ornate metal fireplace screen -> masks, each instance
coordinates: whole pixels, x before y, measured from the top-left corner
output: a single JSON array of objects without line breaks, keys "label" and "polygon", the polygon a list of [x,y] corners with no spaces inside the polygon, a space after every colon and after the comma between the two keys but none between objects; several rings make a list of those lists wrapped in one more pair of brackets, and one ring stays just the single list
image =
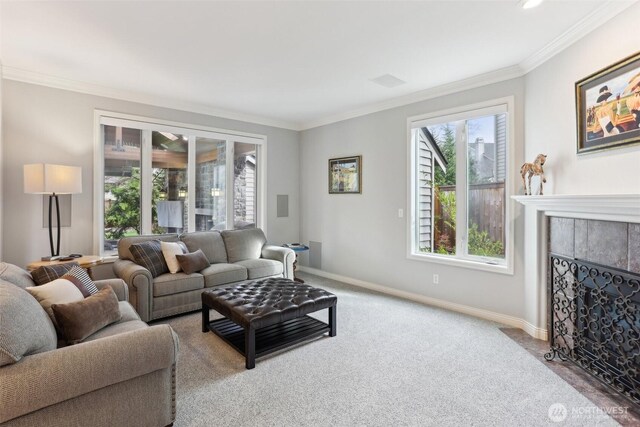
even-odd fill
[{"label": "ornate metal fireplace screen", "polygon": [[549,313],[551,348],[545,356],[546,360],[551,361],[557,356],[564,361],[569,359],[608,386],[619,392],[635,404],[640,404],[640,275],[626,271],[551,254],[549,283],[550,291]]}]

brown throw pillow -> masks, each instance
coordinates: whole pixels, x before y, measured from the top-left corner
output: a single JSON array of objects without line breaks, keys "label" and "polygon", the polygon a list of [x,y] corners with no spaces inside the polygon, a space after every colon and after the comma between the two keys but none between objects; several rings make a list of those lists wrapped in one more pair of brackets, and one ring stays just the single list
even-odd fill
[{"label": "brown throw pillow", "polygon": [[181,255],[175,255],[183,271],[187,274],[191,274],[199,271],[209,266],[209,262],[202,250],[198,249],[197,251],[192,253]]},{"label": "brown throw pillow", "polygon": [[119,321],[121,318],[117,296],[110,286],[106,286],[97,293],[88,297],[81,301],[64,304],[55,304],[51,307],[58,323],[68,344],[75,344],[81,342],[89,336],[110,324]]},{"label": "brown throw pillow", "polygon": [[38,285],[42,285],[50,282],[61,277],[67,273],[75,266],[79,266],[78,262],[70,262],[66,263],[44,266],[42,266],[30,273],[34,281]]}]

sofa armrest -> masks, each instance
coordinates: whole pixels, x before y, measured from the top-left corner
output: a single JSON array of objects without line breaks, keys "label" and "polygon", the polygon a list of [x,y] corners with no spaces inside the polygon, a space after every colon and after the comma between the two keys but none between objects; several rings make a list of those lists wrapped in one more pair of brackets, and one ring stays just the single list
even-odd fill
[{"label": "sofa armrest", "polygon": [[121,279],[106,279],[102,280],[98,280],[94,282],[99,291],[108,285],[111,287],[115,293],[119,301],[128,301],[129,297],[129,293],[127,284]]},{"label": "sofa armrest", "polygon": [[276,260],[281,262],[284,266],[284,272],[283,270],[284,277],[288,279],[293,280],[294,276],[293,265],[296,259],[295,253],[292,249],[278,246],[270,245],[265,245],[262,249],[261,257],[263,258]]},{"label": "sofa armrest", "polygon": [[135,378],[155,371],[167,369],[175,366],[178,349],[178,337],[168,325],[157,325],[58,349],[25,357],[20,362],[0,368],[0,381],[3,385],[0,389],[0,423],[108,386]]},{"label": "sofa armrest", "polygon": [[147,322],[151,320],[152,300],[151,302],[153,278],[149,270],[129,260],[124,260],[120,259],[115,261],[113,267],[115,274],[127,284],[129,289],[129,301],[136,310],[143,321]]}]

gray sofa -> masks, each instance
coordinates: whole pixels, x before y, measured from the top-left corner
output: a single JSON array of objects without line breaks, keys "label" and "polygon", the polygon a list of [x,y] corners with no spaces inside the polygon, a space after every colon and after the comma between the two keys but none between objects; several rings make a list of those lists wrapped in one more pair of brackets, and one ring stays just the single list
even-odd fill
[{"label": "gray sofa", "polygon": [[[114,271],[118,277],[124,280],[129,288],[129,300],[144,321],[149,321],[186,312],[195,311],[201,309],[201,293],[208,288],[227,285],[248,280],[270,277],[281,277],[293,279],[293,264],[295,260],[294,250],[278,246],[267,245],[265,236],[261,228],[241,230],[207,231],[178,234],[151,235],[122,238],[117,245],[119,258],[114,264]],[[132,244],[150,240],[157,240],[174,242],[183,241],[190,253],[201,249],[210,263],[208,267],[197,273],[187,274],[183,272],[162,274],[154,278],[148,270],[134,262],[134,258],[129,249]]]},{"label": "gray sofa", "polygon": [[75,425],[100,426],[131,425],[133,415],[137,426],[168,426],[175,420],[175,371],[178,348],[178,338],[169,325],[149,326],[142,321],[127,300],[129,288],[119,279],[96,281],[98,289],[110,284],[118,298],[122,320],[98,331],[78,344],[60,347],[50,319],[42,307],[24,288],[35,285],[29,273],[11,264],[0,262],[0,385],[0,426],[66,426]]}]

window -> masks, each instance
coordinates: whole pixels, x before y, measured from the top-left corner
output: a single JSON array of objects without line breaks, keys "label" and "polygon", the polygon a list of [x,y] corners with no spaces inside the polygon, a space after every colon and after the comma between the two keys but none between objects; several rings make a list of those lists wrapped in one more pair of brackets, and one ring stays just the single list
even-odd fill
[{"label": "window", "polygon": [[95,163],[96,199],[96,236],[97,248],[102,255],[117,255],[117,242],[121,237],[145,234],[180,233],[195,231],[264,227],[264,211],[261,207],[261,194],[264,184],[264,156],[265,136],[241,134],[180,124],[153,121],[148,119],[96,111],[96,143],[98,147]]},{"label": "window", "polygon": [[410,194],[410,257],[504,272],[511,272],[510,216],[509,201],[510,190],[509,167],[512,121],[512,97],[465,108],[453,110],[434,115],[409,118],[410,161],[411,165]]}]

